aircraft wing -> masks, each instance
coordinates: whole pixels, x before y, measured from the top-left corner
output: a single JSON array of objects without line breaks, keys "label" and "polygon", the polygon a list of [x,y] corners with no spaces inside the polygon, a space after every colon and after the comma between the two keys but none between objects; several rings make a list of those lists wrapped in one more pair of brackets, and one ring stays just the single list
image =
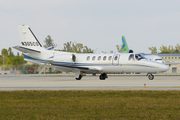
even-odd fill
[{"label": "aircraft wing", "polygon": [[67,65],[53,64],[50,65],[57,66],[67,68],[75,69],[79,69],[80,71],[89,72],[101,72],[102,68],[101,67],[87,66],[81,66]]},{"label": "aircraft wing", "polygon": [[41,51],[39,50],[34,49],[25,47],[23,46],[24,47],[20,46],[14,46],[13,48],[18,50],[24,53],[35,53],[33,52],[41,53]]},{"label": "aircraft wing", "polygon": [[52,64],[50,65],[63,67],[74,68],[86,70],[89,70],[89,68],[87,67],[76,66],[66,65],[54,64]]},{"label": "aircraft wing", "polygon": [[171,65],[175,65],[180,64],[180,63],[163,63],[170,66]]}]

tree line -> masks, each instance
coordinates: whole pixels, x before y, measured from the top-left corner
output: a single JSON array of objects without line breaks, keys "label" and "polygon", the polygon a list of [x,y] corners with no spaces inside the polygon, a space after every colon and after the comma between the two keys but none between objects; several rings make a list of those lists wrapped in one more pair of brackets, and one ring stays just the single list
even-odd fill
[{"label": "tree line", "polygon": [[[1,66],[4,67],[4,66],[3,65],[10,65],[13,66],[14,69],[17,69],[17,65],[18,66],[24,63],[25,62],[24,59],[23,54],[21,55],[20,56],[18,51],[16,56],[15,54],[14,56],[14,52],[13,54],[12,49],[10,46],[8,49],[4,48],[1,50],[0,63]],[[6,67],[6,68],[4,68],[2,69],[6,69],[8,68],[7,67],[7,66]]]},{"label": "tree line", "polygon": [[160,52],[158,52],[157,48],[152,46],[153,47],[149,47],[149,49],[151,52],[151,54],[179,54],[180,52],[180,45],[178,44],[177,43],[175,47],[171,46],[173,45],[166,46],[162,45],[159,49]]},{"label": "tree line", "polygon": [[[59,51],[67,52],[82,53],[92,53],[95,51],[93,50],[92,49],[87,47],[88,46],[85,46],[81,43],[74,43],[70,41],[70,42],[65,43],[62,45],[64,45],[63,49],[59,49]],[[54,48],[58,45],[54,43],[53,40],[49,34],[46,39],[45,37],[45,39],[44,43],[45,43],[44,47],[46,48],[53,47]]]}]

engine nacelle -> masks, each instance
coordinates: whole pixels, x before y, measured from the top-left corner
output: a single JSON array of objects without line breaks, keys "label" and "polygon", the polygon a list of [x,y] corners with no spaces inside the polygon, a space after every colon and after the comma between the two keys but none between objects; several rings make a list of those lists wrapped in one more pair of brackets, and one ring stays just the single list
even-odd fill
[{"label": "engine nacelle", "polygon": [[58,62],[62,63],[60,62],[67,63],[72,63],[73,65],[74,61],[75,63],[77,59],[75,55],[73,54],[60,54],[62,55],[57,55],[53,57],[53,62]]}]

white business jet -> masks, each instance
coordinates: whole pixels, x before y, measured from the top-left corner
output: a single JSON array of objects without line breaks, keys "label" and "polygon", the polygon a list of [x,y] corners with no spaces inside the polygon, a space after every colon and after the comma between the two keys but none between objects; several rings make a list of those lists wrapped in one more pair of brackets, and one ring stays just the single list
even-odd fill
[{"label": "white business jet", "polygon": [[99,54],[87,53],[81,54],[65,52],[58,51],[48,50],[42,47],[42,46],[31,30],[30,27],[26,26],[22,25],[24,26],[18,26],[18,30],[20,38],[21,44],[22,45],[18,46],[12,47],[24,53],[24,59],[27,61],[34,63],[48,66],[53,67],[62,71],[69,72],[74,72],[76,80],[80,80],[82,77],[84,72],[85,73],[100,73],[99,80],[104,80],[109,77],[107,77],[107,73],[114,73],[129,72],[133,73],[134,72],[147,73],[150,80],[151,80],[155,79],[152,73],[160,72],[164,72],[166,71],[170,68],[165,64],[147,60],[143,55],[134,53],[121,53],[103,54]]}]

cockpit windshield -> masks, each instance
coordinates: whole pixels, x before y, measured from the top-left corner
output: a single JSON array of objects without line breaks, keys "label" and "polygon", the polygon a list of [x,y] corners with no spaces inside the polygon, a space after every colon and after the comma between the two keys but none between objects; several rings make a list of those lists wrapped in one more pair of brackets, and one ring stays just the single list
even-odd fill
[{"label": "cockpit windshield", "polygon": [[138,61],[142,59],[146,59],[143,55],[139,54],[130,54],[128,59],[129,61],[134,60],[132,61],[137,60],[138,60]]},{"label": "cockpit windshield", "polygon": [[139,54],[135,54],[135,57],[137,60],[146,59],[143,55]]}]

